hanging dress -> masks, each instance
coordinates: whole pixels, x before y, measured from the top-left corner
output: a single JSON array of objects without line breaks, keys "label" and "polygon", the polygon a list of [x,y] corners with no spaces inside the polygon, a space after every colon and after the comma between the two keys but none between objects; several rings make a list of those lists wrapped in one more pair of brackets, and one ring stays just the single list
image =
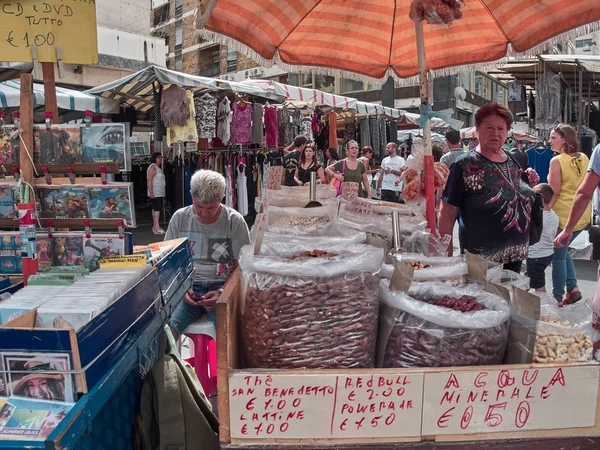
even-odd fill
[{"label": "hanging dress", "polygon": [[232,106],[231,132],[230,141],[231,144],[250,144],[252,141],[252,105],[248,103],[241,105],[236,101]]},{"label": "hanging dress", "polygon": [[217,137],[223,145],[227,145],[229,143],[231,134],[231,123],[232,119],[231,108],[231,104],[228,98],[224,97],[222,101],[219,103],[217,111]]}]

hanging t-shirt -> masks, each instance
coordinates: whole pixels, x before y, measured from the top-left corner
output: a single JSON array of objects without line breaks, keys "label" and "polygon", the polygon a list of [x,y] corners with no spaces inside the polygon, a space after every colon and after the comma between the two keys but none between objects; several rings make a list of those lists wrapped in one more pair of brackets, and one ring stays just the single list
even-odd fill
[{"label": "hanging t-shirt", "polygon": [[232,119],[231,108],[231,104],[227,97],[224,97],[222,101],[219,103],[217,111],[217,137],[223,145],[227,145],[229,143],[231,134],[231,123]]},{"label": "hanging t-shirt", "polygon": [[342,172],[342,168],[345,168],[343,173],[345,182],[354,182],[359,184],[359,190],[358,197],[366,197],[366,193],[363,187],[363,180],[362,176],[366,173],[366,168],[362,162],[358,161],[358,165],[356,169],[349,169],[347,162],[345,164],[345,160],[340,160],[335,163],[333,167],[335,172]]},{"label": "hanging t-shirt", "polygon": [[266,146],[278,148],[278,112],[276,107],[266,107],[264,113],[265,128],[266,140]]},{"label": "hanging t-shirt", "polygon": [[198,135],[195,120],[196,115],[195,110],[193,95],[191,92],[187,92],[189,113],[188,118],[184,125],[181,126],[177,125],[169,126],[167,129],[167,145],[170,146],[175,143],[180,142],[198,142]]},{"label": "hanging t-shirt", "polygon": [[265,141],[265,137],[263,120],[263,116],[264,108],[262,104],[258,103],[254,103],[252,109],[252,143],[254,144],[263,145]]},{"label": "hanging t-shirt", "polygon": [[237,195],[238,199],[237,204],[237,209],[242,216],[248,215],[248,200],[247,181],[247,177],[245,171],[247,166],[240,164],[237,168],[237,181],[236,179],[237,187]]},{"label": "hanging t-shirt", "polygon": [[196,113],[196,124],[199,138],[208,139],[213,139],[216,135],[216,122],[215,120],[217,112],[217,99],[209,94],[205,94],[202,96],[195,99]]},{"label": "hanging t-shirt", "polygon": [[529,243],[529,230],[534,191],[523,182],[520,175],[520,168],[507,154],[507,161],[500,163],[493,162],[476,151],[472,151],[458,159],[452,166],[442,199],[449,204],[459,208],[459,235],[461,243],[461,252],[467,250],[472,253],[477,254],[489,260],[504,263],[521,261],[527,258]]},{"label": "hanging t-shirt", "polygon": [[289,186],[298,186],[294,179],[294,175],[297,168],[299,164],[299,160],[301,152],[296,150],[291,152],[290,152],[285,156],[283,165],[285,170],[285,176],[284,185]]},{"label": "hanging t-shirt", "polygon": [[528,159],[528,167],[535,169],[538,174],[540,178],[540,183],[547,183],[548,176],[549,172],[550,162],[554,155],[554,153],[551,148],[545,148],[541,150],[534,148],[529,148],[526,152]]},{"label": "hanging t-shirt", "polygon": [[305,135],[308,140],[313,141],[312,124],[312,117],[310,116],[303,116],[300,120],[300,134]]},{"label": "hanging t-shirt", "polygon": [[252,141],[252,105],[247,103],[241,105],[237,102],[232,105],[233,115],[232,113],[231,132],[230,143],[235,144],[250,144]]}]

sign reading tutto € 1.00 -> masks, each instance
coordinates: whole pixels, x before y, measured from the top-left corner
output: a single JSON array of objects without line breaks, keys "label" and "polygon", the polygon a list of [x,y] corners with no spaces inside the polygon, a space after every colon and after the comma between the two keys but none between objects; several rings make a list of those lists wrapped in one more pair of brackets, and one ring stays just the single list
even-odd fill
[{"label": "sign reading tutto \u20ac 1.00", "polygon": [[98,64],[98,52],[96,22],[96,9],[95,0],[47,0],[43,1],[33,0],[0,0],[0,53],[2,61],[15,62],[28,62],[33,60],[32,53],[32,47],[36,48],[37,57],[40,62],[57,62],[57,46],[62,50],[62,62],[72,64]]}]

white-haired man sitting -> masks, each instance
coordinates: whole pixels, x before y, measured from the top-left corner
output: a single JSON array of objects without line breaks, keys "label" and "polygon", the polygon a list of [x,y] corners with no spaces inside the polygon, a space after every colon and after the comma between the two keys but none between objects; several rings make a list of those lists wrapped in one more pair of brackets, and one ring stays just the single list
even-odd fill
[{"label": "white-haired man sitting", "polygon": [[248,227],[242,215],[233,209],[221,203],[224,197],[226,186],[224,177],[217,172],[206,170],[198,170],[191,178],[191,192],[193,205],[177,210],[171,219],[165,236],[166,240],[187,237],[190,241],[195,268],[193,288],[185,294],[184,301],[180,303],[172,316],[170,324],[177,334],[181,335],[186,328],[200,317],[206,314],[215,322],[214,306],[222,290],[223,285],[236,266],[241,247],[250,243],[250,235]]}]

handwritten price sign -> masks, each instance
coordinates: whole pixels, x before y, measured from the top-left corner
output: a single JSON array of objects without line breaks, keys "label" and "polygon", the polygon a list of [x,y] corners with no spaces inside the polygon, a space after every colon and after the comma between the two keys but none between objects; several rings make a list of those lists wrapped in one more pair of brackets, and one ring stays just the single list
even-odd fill
[{"label": "handwritten price sign", "polygon": [[405,437],[418,435],[421,427],[423,374],[350,376],[342,375],[253,375],[233,374],[230,378],[231,437],[236,438],[256,439],[263,438],[324,438]]},{"label": "handwritten price sign", "polygon": [[283,166],[273,166],[268,168],[268,176],[267,185],[268,189],[277,190],[281,189],[281,183],[283,175],[284,170]]},{"label": "handwritten price sign", "polygon": [[593,426],[595,422],[598,385],[598,368],[588,366],[572,367],[487,371],[464,371],[425,374],[422,435],[482,433],[539,429],[551,429]]},{"label": "handwritten price sign", "polygon": [[359,188],[359,184],[355,182],[342,182],[342,193],[341,195],[344,200],[351,201],[357,198],[358,196]]},{"label": "handwritten price sign", "polygon": [[351,203],[348,208],[348,212],[359,215],[367,216],[371,216],[373,213],[373,205],[366,201],[359,198],[355,198]]}]

